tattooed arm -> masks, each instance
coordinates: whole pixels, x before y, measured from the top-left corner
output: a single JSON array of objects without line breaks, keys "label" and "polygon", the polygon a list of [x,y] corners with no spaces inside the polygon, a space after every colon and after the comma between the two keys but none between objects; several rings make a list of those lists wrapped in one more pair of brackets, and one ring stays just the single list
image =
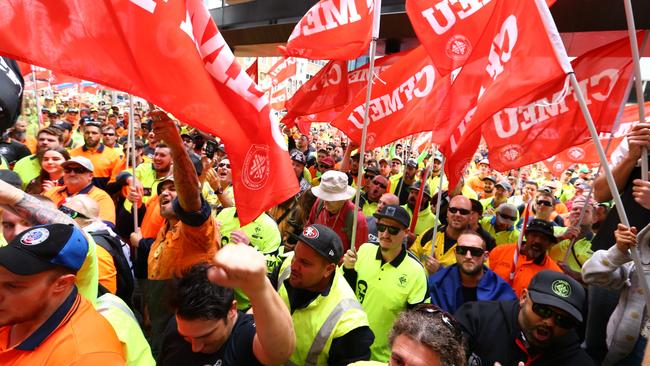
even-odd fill
[{"label": "tattooed arm", "polygon": [[48,224],[55,223],[72,224],[76,225],[75,221],[65,214],[61,212],[51,205],[46,204],[38,199],[5,182],[0,180],[0,204],[5,208],[13,212],[33,225]]}]

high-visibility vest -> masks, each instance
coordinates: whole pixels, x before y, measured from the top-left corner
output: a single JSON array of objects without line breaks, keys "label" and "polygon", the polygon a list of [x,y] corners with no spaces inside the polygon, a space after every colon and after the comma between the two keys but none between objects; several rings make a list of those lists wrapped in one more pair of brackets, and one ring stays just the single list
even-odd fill
[{"label": "high-visibility vest", "polygon": [[101,296],[97,299],[96,310],[107,319],[115,331],[118,338],[122,344],[126,360],[128,366],[153,366],[155,363],[149,344],[144,336],[137,320],[130,308],[118,297],[112,294],[108,293]]},{"label": "high-visibility vest", "polygon": [[[305,308],[295,310],[292,314],[293,325],[296,330],[296,347],[289,360],[284,364],[288,366],[326,366],[332,340],[342,336],[357,328],[364,326],[369,326],[367,316],[358,302],[353,291],[343,277],[342,272],[337,269],[334,273],[334,279],[327,296],[320,295]],[[290,277],[290,265],[294,253],[289,253],[280,270],[280,275],[278,281],[278,293],[289,309],[290,307],[287,292],[283,282]]]}]

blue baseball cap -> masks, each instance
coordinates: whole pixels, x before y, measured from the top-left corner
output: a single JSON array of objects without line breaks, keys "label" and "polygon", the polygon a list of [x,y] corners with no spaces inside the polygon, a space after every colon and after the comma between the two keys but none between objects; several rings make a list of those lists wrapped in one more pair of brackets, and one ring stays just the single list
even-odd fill
[{"label": "blue baseball cap", "polygon": [[88,252],[89,244],[81,230],[70,224],[52,224],[35,226],[16,236],[7,246],[0,248],[0,266],[4,267],[11,272],[18,275],[32,275],[44,272],[59,267],[66,268],[76,272],[81,268]]}]

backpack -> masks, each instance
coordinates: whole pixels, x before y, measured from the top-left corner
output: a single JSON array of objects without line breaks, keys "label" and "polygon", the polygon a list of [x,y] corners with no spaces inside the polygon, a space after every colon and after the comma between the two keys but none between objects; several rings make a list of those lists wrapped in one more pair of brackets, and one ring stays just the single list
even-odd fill
[{"label": "backpack", "polygon": [[[346,214],[344,218],[344,222],[343,231],[347,236],[348,240],[352,240],[352,236],[354,220],[354,210],[349,210]],[[315,218],[318,218],[320,214],[324,208],[324,202],[319,198],[317,205]],[[354,247],[355,245],[354,243],[350,243],[350,247]],[[354,209],[358,209],[355,205]]]},{"label": "backpack", "polygon": [[117,272],[116,278],[117,286],[116,295],[119,297],[131,307],[133,303],[132,299],[134,290],[134,282],[135,282],[132,270],[122,248],[123,242],[116,236],[112,236],[107,230],[102,230],[91,233],[91,235],[96,244],[108,251],[112,258]]}]

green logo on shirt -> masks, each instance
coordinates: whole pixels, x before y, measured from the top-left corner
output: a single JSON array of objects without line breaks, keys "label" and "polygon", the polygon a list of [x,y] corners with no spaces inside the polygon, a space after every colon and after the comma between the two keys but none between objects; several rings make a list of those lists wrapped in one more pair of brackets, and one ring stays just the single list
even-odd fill
[{"label": "green logo on shirt", "polygon": [[401,287],[405,287],[407,283],[407,278],[406,274],[403,274],[399,277],[398,282],[399,286]]},{"label": "green logo on shirt", "polygon": [[569,283],[565,280],[557,280],[552,283],[552,291],[557,295],[565,298],[570,296],[571,294],[571,287]]}]

